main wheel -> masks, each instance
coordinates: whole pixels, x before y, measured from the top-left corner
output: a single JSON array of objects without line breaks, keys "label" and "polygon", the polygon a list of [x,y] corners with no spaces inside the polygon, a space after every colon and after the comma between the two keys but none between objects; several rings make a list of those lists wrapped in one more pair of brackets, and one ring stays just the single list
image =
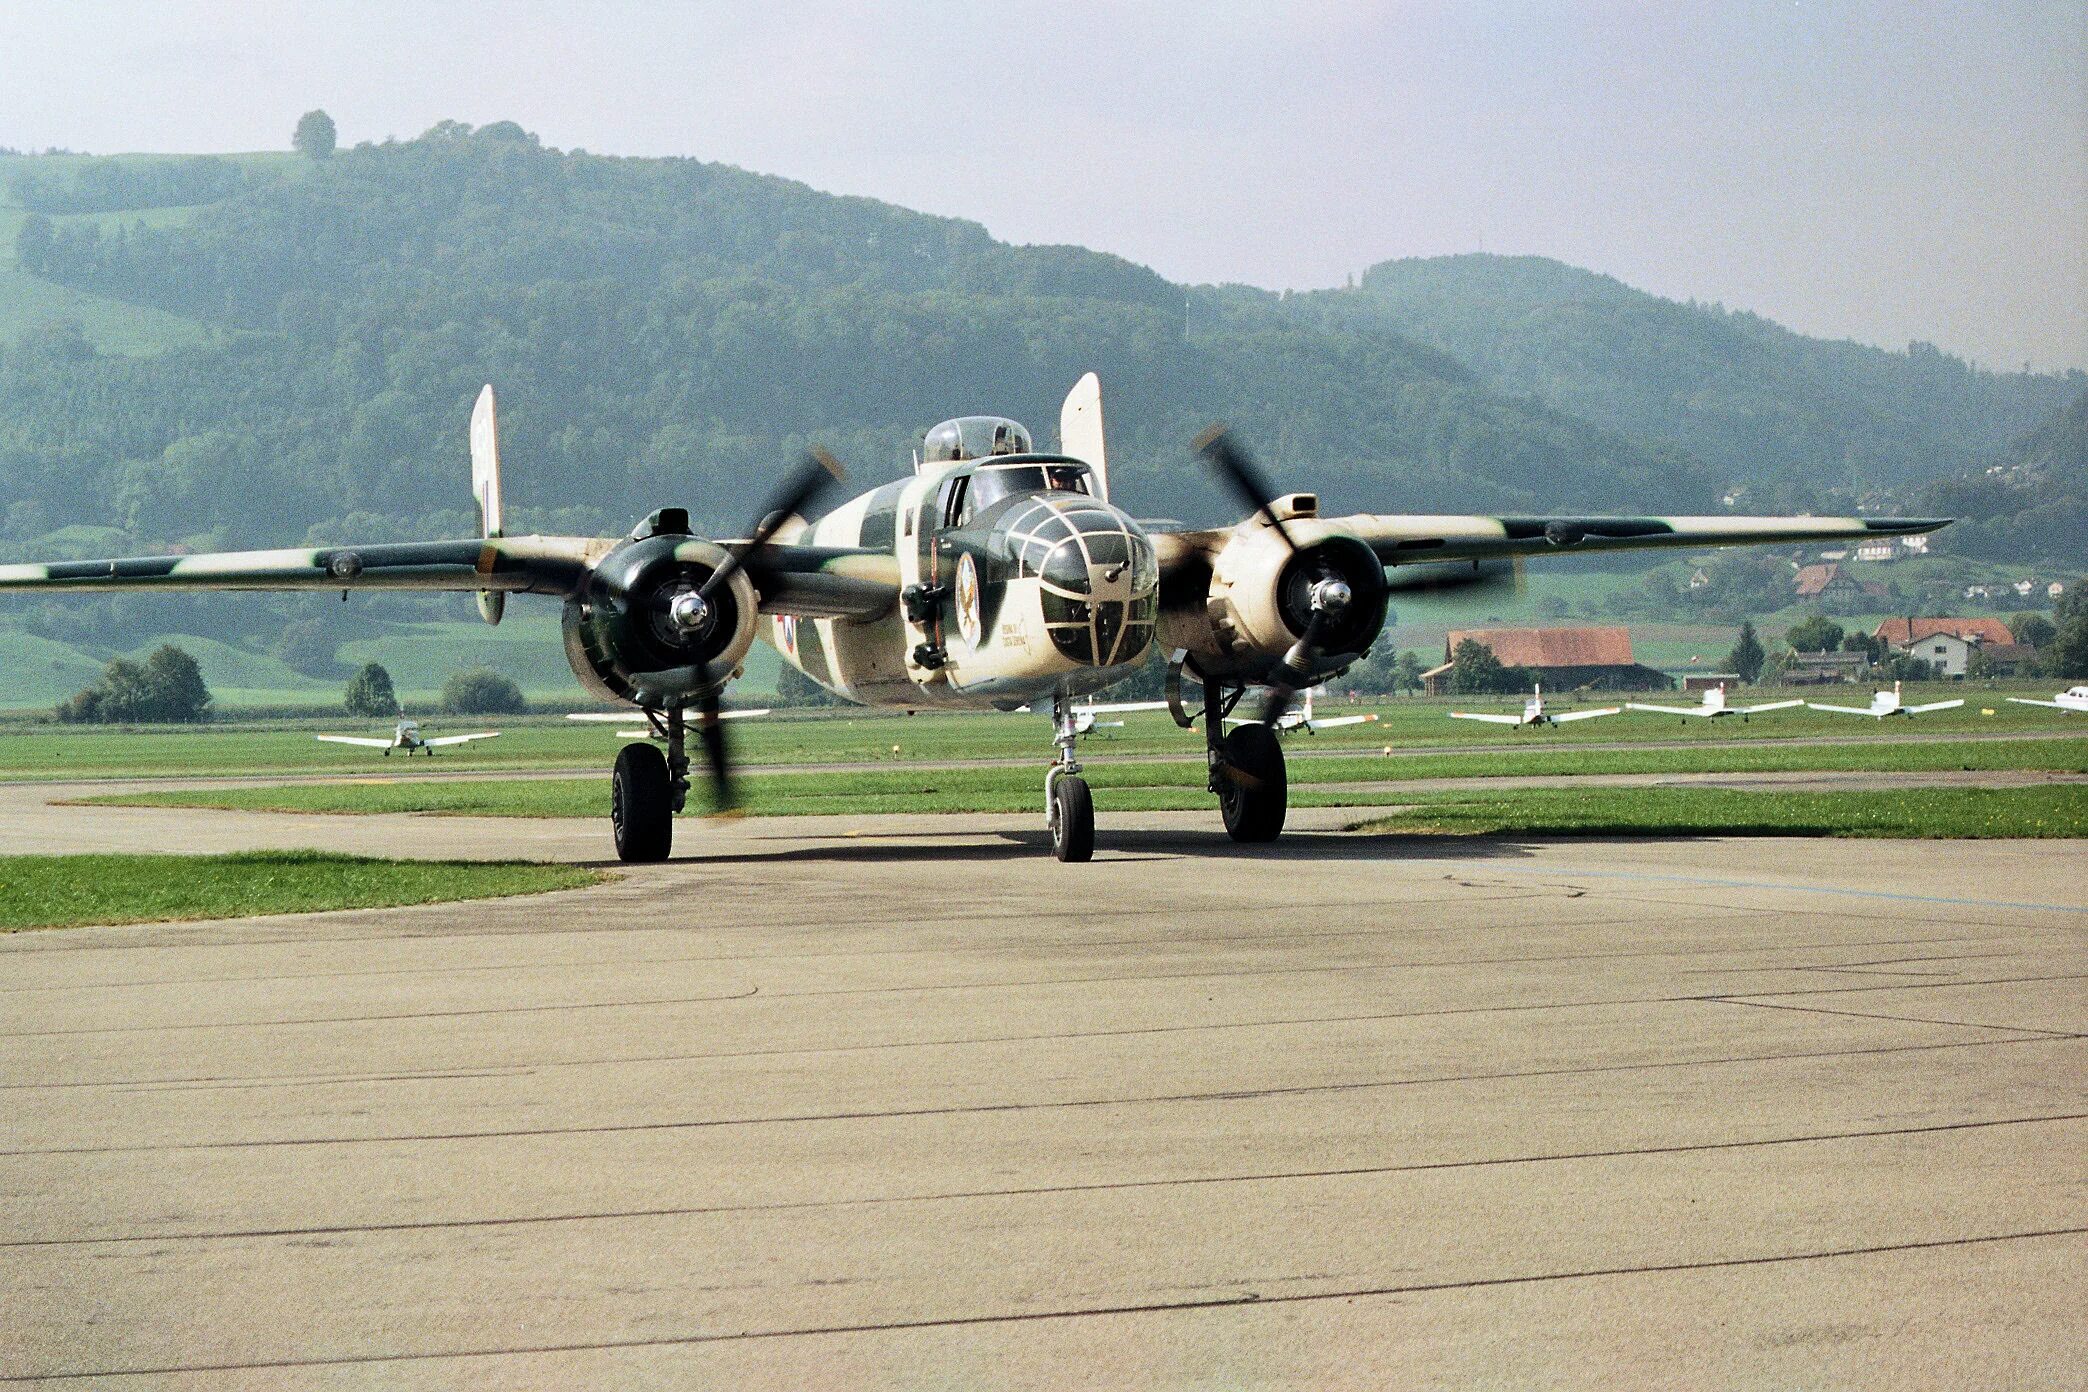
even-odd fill
[{"label": "main wheel", "polygon": [[651,743],[626,744],[615,761],[612,785],[611,821],[618,857],[625,862],[655,862],[667,860],[671,850],[673,825],[672,786],[665,756]]},{"label": "main wheel", "polygon": [[1222,763],[1217,772],[1221,813],[1228,833],[1236,842],[1266,842],[1275,840],[1283,829],[1287,808],[1287,776],[1284,755],[1278,737],[1266,724],[1254,723],[1239,726],[1225,736],[1220,749]]},{"label": "main wheel", "polygon": [[1091,793],[1084,779],[1076,775],[1066,775],[1054,779],[1048,818],[1054,856],[1061,862],[1086,862],[1092,860],[1094,840],[1094,819]]}]

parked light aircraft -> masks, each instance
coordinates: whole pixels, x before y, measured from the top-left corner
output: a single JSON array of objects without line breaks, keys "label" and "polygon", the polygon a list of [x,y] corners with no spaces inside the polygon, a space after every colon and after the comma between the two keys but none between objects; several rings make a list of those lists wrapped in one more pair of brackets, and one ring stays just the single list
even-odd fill
[{"label": "parked light aircraft", "polygon": [[1861,708],[1807,701],[1810,709],[1865,716],[1878,719],[1897,716],[1904,717],[1963,706],[1964,699],[1958,698],[1911,706],[1902,703],[1901,682],[1896,681],[1891,691],[1875,691],[1870,706]]},{"label": "parked light aircraft", "polygon": [[1562,712],[1551,712],[1545,704],[1540,683],[1535,685],[1533,695],[1527,699],[1520,715],[1450,711],[1449,716],[1454,718],[1502,724],[1519,727],[1553,725],[1619,714],[1621,707],[1595,708]]},{"label": "parked light aircraft", "polygon": [[[1366,513],[1324,518],[1314,493],[1280,493],[1222,429],[1199,439],[1200,456],[1248,513],[1239,523],[1203,529],[1142,525],[1112,503],[1099,382],[1089,373],[1068,394],[1059,417],[1059,452],[1039,452],[1020,423],[972,415],[929,429],[913,475],[883,484],[810,522],[802,513],[843,470],[814,448],[744,539],[718,543],[693,534],[686,508],[660,507],[624,537],[505,535],[494,397],[487,387],[471,413],[470,460],[482,535],[465,539],[0,566],[0,590],[411,590],[476,592],[482,617],[498,623],[509,594],[547,595],[562,602],[566,655],[580,683],[600,699],[632,702],[663,739],[626,744],[615,758],[610,823],[621,858],[663,860],[691,785],[686,736],[693,728],[718,805],[733,801],[732,768],[720,699],[758,637],[830,692],[860,703],[903,709],[1053,707],[1056,757],[1043,775],[1046,825],[1060,860],[1088,860],[1093,850],[1093,804],[1076,755],[1075,700],[1127,677],[1155,644],[1169,654],[1170,711],[1182,727],[1202,718],[1211,788],[1232,839],[1268,842],[1282,831],[1288,798],[1283,751],[1274,731],[1296,692],[1345,672],[1377,639],[1395,590],[1488,582],[1528,556],[1777,543],[1930,532],[1944,521],[1805,517],[1460,516]],[[1227,730],[1224,721],[1251,685],[1269,688],[1259,720]],[[1201,683],[1195,711],[1184,697],[1184,676]]]},{"label": "parked light aircraft", "polygon": [[[1075,736],[1083,735],[1097,728],[1122,728],[1125,722],[1121,720],[1102,720],[1099,716],[1165,710],[1169,709],[1168,701],[1144,701],[1120,703],[1075,703],[1071,708]],[[1026,706],[1022,710],[1031,711],[1034,707]]]},{"label": "parked light aircraft", "polygon": [[2013,703],[2052,708],[2076,712],[2088,713],[2088,685],[2078,685],[2056,694],[2052,700],[2011,697],[2005,698]]},{"label": "parked light aircraft", "polygon": [[472,741],[497,737],[500,732],[484,732],[428,738],[422,735],[417,722],[401,718],[390,739],[331,735],[314,736],[319,741],[381,749],[386,757],[394,750],[402,750],[409,757],[418,750],[432,757],[435,748],[465,744]]},{"label": "parked light aircraft", "polygon": [[[1291,733],[1301,729],[1310,734],[1315,734],[1322,730],[1375,722],[1379,719],[1375,713],[1330,717],[1315,717],[1313,710],[1314,691],[1308,688],[1297,705],[1283,711],[1273,726],[1279,735]],[[1227,719],[1227,725],[1243,725],[1252,722],[1252,717],[1235,716]]]},{"label": "parked light aircraft", "polygon": [[1703,692],[1700,704],[1692,706],[1680,706],[1654,703],[1626,702],[1625,709],[1633,711],[1663,713],[1686,717],[1714,718],[1738,716],[1744,720],[1754,714],[1799,707],[1805,704],[1802,698],[1743,706],[1735,706],[1728,703],[1726,687],[1722,684]]}]

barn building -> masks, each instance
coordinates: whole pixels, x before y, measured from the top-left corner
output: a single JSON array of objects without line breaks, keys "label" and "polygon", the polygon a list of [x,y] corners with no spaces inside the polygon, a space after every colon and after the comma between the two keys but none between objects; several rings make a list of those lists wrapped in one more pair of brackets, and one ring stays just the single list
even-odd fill
[{"label": "barn building", "polygon": [[1667,674],[1635,662],[1629,631],[1623,627],[1580,627],[1572,628],[1505,628],[1450,631],[1446,637],[1443,664],[1423,674],[1425,689],[1433,695],[1447,692],[1452,655],[1466,638],[1488,647],[1504,665],[1529,669],[1547,689],[1562,691],[1591,687],[1614,690],[1667,690],[1674,684]]}]

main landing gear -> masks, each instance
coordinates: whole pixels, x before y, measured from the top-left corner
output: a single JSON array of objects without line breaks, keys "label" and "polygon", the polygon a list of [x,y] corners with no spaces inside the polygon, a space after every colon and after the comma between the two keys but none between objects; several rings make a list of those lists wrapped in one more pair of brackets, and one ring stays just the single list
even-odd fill
[{"label": "main landing gear", "polygon": [[1216,683],[1204,686],[1204,717],[1210,790],[1218,796],[1222,818],[1228,834],[1237,843],[1273,842],[1281,833],[1287,813],[1287,772],[1284,753],[1275,730],[1262,721],[1250,721],[1225,731],[1225,717],[1244,695],[1242,687],[1222,687]]},{"label": "main landing gear", "polygon": [[627,743],[615,761],[612,783],[611,823],[619,859],[626,862],[657,862],[666,860],[671,852],[674,815],[685,808],[689,785],[685,714],[678,709],[664,711],[647,709],[644,713],[656,737],[665,744],[665,752],[652,741]]},{"label": "main landing gear", "polygon": [[1085,862],[1092,859],[1094,844],[1094,814],[1091,794],[1076,756],[1077,726],[1069,698],[1062,694],[1053,700],[1054,740],[1059,752],[1045,779],[1047,825],[1055,857],[1062,862]]}]

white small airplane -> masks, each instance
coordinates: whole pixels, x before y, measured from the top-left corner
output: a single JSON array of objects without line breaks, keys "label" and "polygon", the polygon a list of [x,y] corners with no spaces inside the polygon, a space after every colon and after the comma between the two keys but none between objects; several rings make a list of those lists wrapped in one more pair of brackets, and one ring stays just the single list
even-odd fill
[{"label": "white small airplane", "polygon": [[1726,687],[1722,684],[1704,692],[1700,704],[1693,706],[1681,706],[1652,703],[1626,702],[1625,710],[1671,714],[1687,717],[1716,718],[1737,715],[1744,720],[1754,714],[1802,706],[1806,703],[1801,698],[1744,706],[1735,706],[1728,703]]},{"label": "white small airplane", "polygon": [[416,721],[402,718],[398,722],[390,739],[333,735],[315,735],[318,741],[381,749],[386,757],[395,750],[401,750],[409,757],[416,752],[423,752],[432,757],[435,748],[465,744],[471,741],[498,737],[500,732],[484,732],[429,738],[422,735]]},{"label": "white small airplane", "polygon": [[1518,727],[1552,725],[1618,714],[1622,707],[1597,708],[1554,713],[1546,709],[1540,683],[1534,689],[1534,694],[1526,701],[1521,715],[1461,712],[1448,712],[1451,718],[1481,721]]},{"label": "white small airplane", "polygon": [[[580,722],[629,724],[632,714],[641,712],[591,712],[587,713],[570,713],[564,718]],[[718,720],[756,717],[771,714],[771,708],[748,708],[742,709],[719,710],[716,714]],[[620,730],[616,732],[620,739],[668,739],[666,732],[658,728]]]},{"label": "white small airplane", "polygon": [[[1076,735],[1084,735],[1099,727],[1121,728],[1126,722],[1120,720],[1102,720],[1099,716],[1165,710],[1169,709],[1169,702],[1156,701],[1094,704],[1073,704],[1070,710]],[[1034,706],[1023,706],[1023,712],[1034,712]]]},{"label": "white small airplane", "polygon": [[1805,702],[1811,709],[1864,716],[1881,719],[1892,716],[1910,716],[1963,706],[1965,702],[1962,697],[1937,702],[1908,706],[1902,703],[1901,683],[1896,681],[1892,691],[1875,691],[1870,707],[1861,708],[1814,702]]},{"label": "white small airplane", "polygon": [[2059,693],[2051,700],[2010,697],[2005,699],[2012,703],[2052,708],[2075,712],[2088,713],[2088,685],[2078,685]]},{"label": "white small airplane", "polygon": [[[1313,712],[1313,689],[1307,689],[1297,705],[1283,710],[1273,727],[1279,735],[1301,730],[1314,735],[1322,730],[1378,721],[1375,713],[1330,717],[1316,717]],[[1226,718],[1227,725],[1240,725],[1256,723],[1252,718],[1235,716]]]}]

